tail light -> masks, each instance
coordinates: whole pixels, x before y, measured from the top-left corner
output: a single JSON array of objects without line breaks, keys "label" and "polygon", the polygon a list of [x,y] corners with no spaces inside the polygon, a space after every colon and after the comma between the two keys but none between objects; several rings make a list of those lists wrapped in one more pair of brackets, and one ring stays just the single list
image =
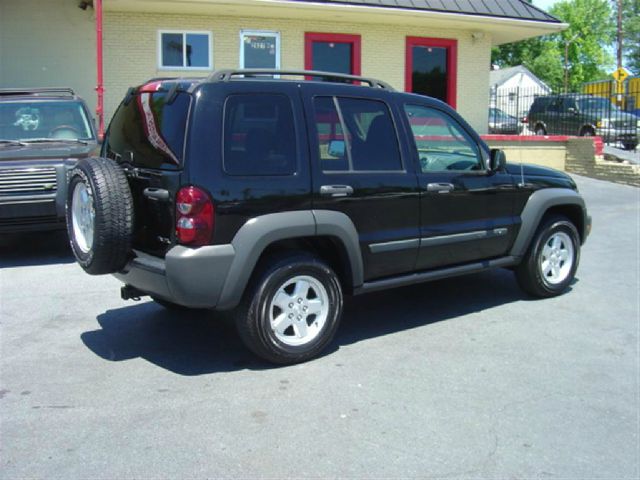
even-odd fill
[{"label": "tail light", "polygon": [[521,122],[524,124],[527,124],[528,122],[528,118],[529,117],[525,116],[521,118]]},{"label": "tail light", "polygon": [[213,233],[215,217],[215,207],[210,197],[206,191],[194,186],[180,188],[176,196],[176,235],[179,243],[184,245],[195,246],[200,246],[209,244]]}]

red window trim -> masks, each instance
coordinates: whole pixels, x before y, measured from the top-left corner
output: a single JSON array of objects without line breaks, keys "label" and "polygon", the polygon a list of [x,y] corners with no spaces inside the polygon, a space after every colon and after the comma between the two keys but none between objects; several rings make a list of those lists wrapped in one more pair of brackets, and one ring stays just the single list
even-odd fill
[{"label": "red window trim", "polygon": [[416,46],[437,47],[443,47],[448,50],[447,61],[447,102],[452,108],[456,108],[457,96],[457,40],[451,39],[420,37],[406,37],[405,81],[405,92],[412,92],[412,75],[413,53],[412,47]]},{"label": "red window trim", "polygon": [[361,36],[357,35],[333,33],[327,33],[305,32],[305,70],[312,70],[313,61],[312,46],[313,41],[340,43],[352,43],[352,58],[351,69],[353,75],[361,75]]}]

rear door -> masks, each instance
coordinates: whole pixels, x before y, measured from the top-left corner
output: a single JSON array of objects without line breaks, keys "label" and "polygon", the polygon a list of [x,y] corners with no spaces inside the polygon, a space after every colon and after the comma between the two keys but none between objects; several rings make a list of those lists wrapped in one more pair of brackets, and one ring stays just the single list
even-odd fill
[{"label": "rear door", "polygon": [[415,266],[419,241],[419,198],[416,178],[405,142],[400,142],[398,136],[398,112],[390,94],[382,91],[353,86],[321,85],[314,83],[301,86],[306,113],[313,174],[312,187],[313,208],[343,212],[349,217],[357,229],[363,260],[365,281],[411,271]]},{"label": "rear door", "polygon": [[122,166],[127,174],[134,201],[134,232],[133,247],[161,257],[175,240],[175,217],[173,200],[180,184],[183,167],[184,147],[186,126],[192,99],[191,95],[183,91],[171,95],[157,83],[142,86],[137,92],[129,94],[119,107],[110,124],[102,149],[102,156],[113,159]]},{"label": "rear door", "polygon": [[415,147],[414,155],[419,166],[418,177],[420,191],[421,231],[420,249],[417,266],[421,270],[462,264],[481,259],[489,259],[505,255],[514,239],[519,223],[513,212],[516,189],[511,176],[505,172],[491,172],[486,167],[488,154],[477,138],[462,120],[439,105],[412,101],[404,105],[405,119],[411,142]]}]

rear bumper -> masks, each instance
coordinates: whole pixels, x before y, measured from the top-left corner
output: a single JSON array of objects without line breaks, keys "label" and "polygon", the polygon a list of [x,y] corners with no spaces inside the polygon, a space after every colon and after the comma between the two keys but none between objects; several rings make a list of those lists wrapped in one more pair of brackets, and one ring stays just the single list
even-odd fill
[{"label": "rear bumper", "polygon": [[625,129],[609,128],[596,128],[596,135],[603,137],[607,141],[617,141],[633,143],[638,143],[638,133],[636,129],[630,128]]},{"label": "rear bumper", "polygon": [[196,248],[189,248],[181,246],[175,246],[168,251],[164,259],[152,256],[135,250],[135,256],[122,271],[113,275],[122,282],[146,294],[188,307],[195,308],[216,308],[222,292],[232,263],[235,257],[235,252],[232,245],[216,245]]}]

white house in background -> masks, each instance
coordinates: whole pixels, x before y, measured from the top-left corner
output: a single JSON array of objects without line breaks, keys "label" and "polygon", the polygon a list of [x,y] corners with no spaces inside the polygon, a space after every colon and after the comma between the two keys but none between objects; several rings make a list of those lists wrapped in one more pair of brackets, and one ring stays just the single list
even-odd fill
[{"label": "white house in background", "polygon": [[526,115],[535,97],[542,95],[546,95],[551,93],[551,88],[524,66],[520,65],[518,66],[494,70],[490,71],[490,105],[500,109],[511,115],[519,118]]}]

